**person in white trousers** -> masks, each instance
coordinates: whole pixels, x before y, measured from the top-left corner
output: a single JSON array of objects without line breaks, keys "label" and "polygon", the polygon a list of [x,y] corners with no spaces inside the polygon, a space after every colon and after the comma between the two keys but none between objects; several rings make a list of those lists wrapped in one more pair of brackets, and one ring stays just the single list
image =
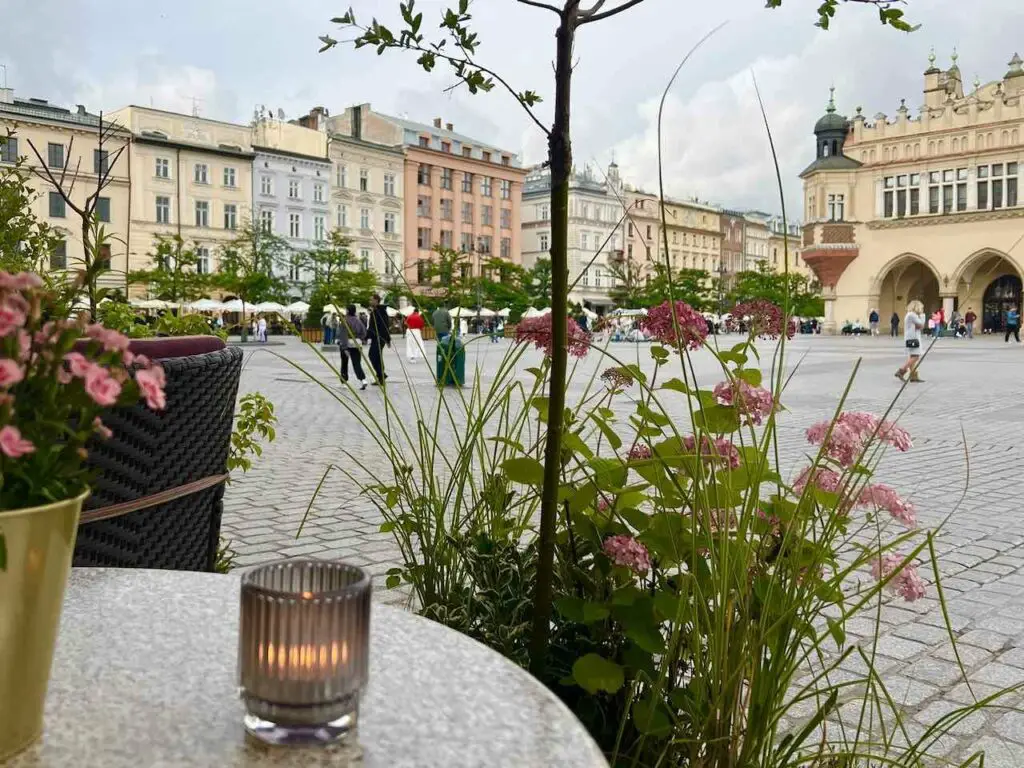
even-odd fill
[{"label": "person in white trousers", "polygon": [[425,321],[418,311],[414,310],[406,320],[406,353],[409,361],[413,362],[426,357],[422,336],[422,330],[425,325]]}]

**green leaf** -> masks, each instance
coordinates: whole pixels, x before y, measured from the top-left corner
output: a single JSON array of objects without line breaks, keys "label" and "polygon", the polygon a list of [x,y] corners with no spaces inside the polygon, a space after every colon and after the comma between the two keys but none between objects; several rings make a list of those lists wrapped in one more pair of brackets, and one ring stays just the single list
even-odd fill
[{"label": "green leaf", "polygon": [[648,516],[642,511],[633,507],[626,507],[619,510],[619,514],[629,525],[635,532],[640,533],[647,529],[649,522]]},{"label": "green leaf", "polygon": [[686,622],[690,616],[689,602],[685,595],[681,596],[667,589],[661,589],[654,595],[654,605],[657,612],[663,620],[674,622]]},{"label": "green leaf", "polygon": [[386,522],[382,523],[379,529],[379,532],[384,533],[389,533],[395,530],[395,524],[391,520]]},{"label": "green leaf", "polygon": [[683,381],[677,378],[673,378],[664,382],[661,386],[662,389],[665,389],[679,392],[685,394],[690,394],[691,390]]},{"label": "green leaf", "polygon": [[671,730],[671,723],[663,702],[649,695],[634,702],[632,709],[632,714],[634,725],[640,733],[655,737],[667,735]]},{"label": "green leaf", "polygon": [[596,486],[593,482],[588,482],[583,485],[575,489],[568,499],[570,513],[576,513],[588,507],[593,503],[597,496],[598,490]]},{"label": "green leaf", "polygon": [[562,439],[563,446],[588,459],[594,458],[593,452],[576,432],[565,432]]},{"label": "green leaf", "polygon": [[669,353],[665,348],[660,345],[652,345],[650,348],[650,353],[652,357],[656,362],[661,363],[667,361],[669,357]]},{"label": "green leaf", "polygon": [[400,576],[396,575],[392,575],[387,577],[386,582],[386,589],[393,589],[399,586],[401,582]]},{"label": "green leaf", "polygon": [[829,633],[835,641],[838,649],[842,649],[845,643],[846,633],[842,622],[839,621],[830,617],[826,617]]},{"label": "green leaf", "polygon": [[591,418],[604,436],[613,450],[617,451],[622,446],[622,440],[611,428],[605,419],[595,414],[591,414]]},{"label": "green leaf", "polygon": [[577,660],[573,665],[572,671],[574,679],[578,685],[591,694],[596,694],[599,690],[612,694],[616,693],[623,685],[625,679],[622,667],[594,653],[590,653]]},{"label": "green leaf", "polygon": [[603,621],[611,614],[607,606],[597,603],[587,601],[583,606],[583,621],[588,624]]},{"label": "green leaf", "polygon": [[568,596],[554,600],[553,604],[556,609],[562,616],[571,621],[579,623],[584,623],[584,601],[578,597]]},{"label": "green leaf", "polygon": [[539,420],[545,423],[547,422],[549,407],[549,398],[537,396],[531,399],[530,405],[537,411]]},{"label": "green leaf", "polygon": [[592,458],[588,463],[594,473],[593,480],[599,489],[615,491],[621,489],[625,486],[628,475],[628,468],[617,459],[603,458]]},{"label": "green leaf", "polygon": [[694,425],[704,431],[714,434],[728,434],[740,429],[740,420],[738,410],[733,406],[714,405],[706,406],[694,414]]},{"label": "green leaf", "polygon": [[511,481],[523,484],[539,486],[543,485],[543,465],[536,459],[529,457],[518,457],[502,462],[502,468]]},{"label": "green leaf", "polygon": [[745,381],[752,386],[760,386],[762,381],[762,374],[760,370],[756,368],[744,368],[736,372],[737,377]]},{"label": "green leaf", "polygon": [[645,421],[660,427],[668,426],[672,422],[665,414],[655,411],[642,403],[638,403],[636,410],[638,415]]}]

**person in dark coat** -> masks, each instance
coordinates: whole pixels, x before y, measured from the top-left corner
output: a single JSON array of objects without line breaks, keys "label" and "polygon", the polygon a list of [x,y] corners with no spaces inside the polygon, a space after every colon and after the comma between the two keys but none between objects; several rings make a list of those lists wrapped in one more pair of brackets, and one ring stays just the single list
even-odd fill
[{"label": "person in dark coat", "polygon": [[891,337],[897,337],[899,332],[900,318],[897,312],[894,311],[890,319]]},{"label": "person in dark coat", "polygon": [[383,367],[382,346],[391,346],[391,338],[389,328],[389,319],[385,308],[381,303],[381,295],[374,293],[370,301],[370,313],[367,325],[367,336],[370,342],[368,356],[375,375],[376,380],[370,383],[376,385],[383,385],[387,377]]},{"label": "person in dark coat", "polygon": [[366,389],[365,375],[361,363],[361,344],[367,337],[366,327],[357,316],[355,305],[347,305],[347,315],[341,319],[338,325],[336,339],[339,347],[341,366],[340,371],[342,382],[349,382],[349,363],[351,363],[353,370],[362,390]]}]

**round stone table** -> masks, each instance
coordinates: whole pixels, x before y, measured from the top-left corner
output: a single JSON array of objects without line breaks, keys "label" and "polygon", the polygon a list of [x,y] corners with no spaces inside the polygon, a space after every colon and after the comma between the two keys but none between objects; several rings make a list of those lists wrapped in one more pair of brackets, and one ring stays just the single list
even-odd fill
[{"label": "round stone table", "polygon": [[[239,576],[184,572],[104,569],[73,569],[66,595],[41,740],[6,764],[11,768],[157,768],[269,766],[347,766],[343,757],[324,750],[270,749],[247,742],[242,725],[243,709],[237,686]],[[372,605],[370,681],[361,705],[358,738],[366,768],[432,767],[601,768],[608,766],[594,742],[564,704],[524,671],[488,648],[440,625],[400,610],[377,604]]]}]

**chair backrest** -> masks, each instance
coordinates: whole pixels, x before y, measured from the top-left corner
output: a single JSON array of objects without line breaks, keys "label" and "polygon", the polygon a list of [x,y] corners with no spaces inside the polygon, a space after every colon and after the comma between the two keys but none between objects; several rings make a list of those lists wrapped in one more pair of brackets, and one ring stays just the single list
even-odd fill
[{"label": "chair backrest", "polygon": [[[113,437],[90,446],[89,463],[98,473],[84,508],[94,509],[131,501],[225,472],[242,361],[242,350],[219,343],[220,349],[177,357],[173,353],[197,348],[181,339],[168,339],[132,346],[132,350],[160,360],[166,374],[166,410],[154,413],[142,404],[128,408],[111,409],[101,417],[113,433]],[[173,501],[113,518],[82,524],[79,528],[73,565],[211,571],[215,562],[223,508],[223,483]]]}]

